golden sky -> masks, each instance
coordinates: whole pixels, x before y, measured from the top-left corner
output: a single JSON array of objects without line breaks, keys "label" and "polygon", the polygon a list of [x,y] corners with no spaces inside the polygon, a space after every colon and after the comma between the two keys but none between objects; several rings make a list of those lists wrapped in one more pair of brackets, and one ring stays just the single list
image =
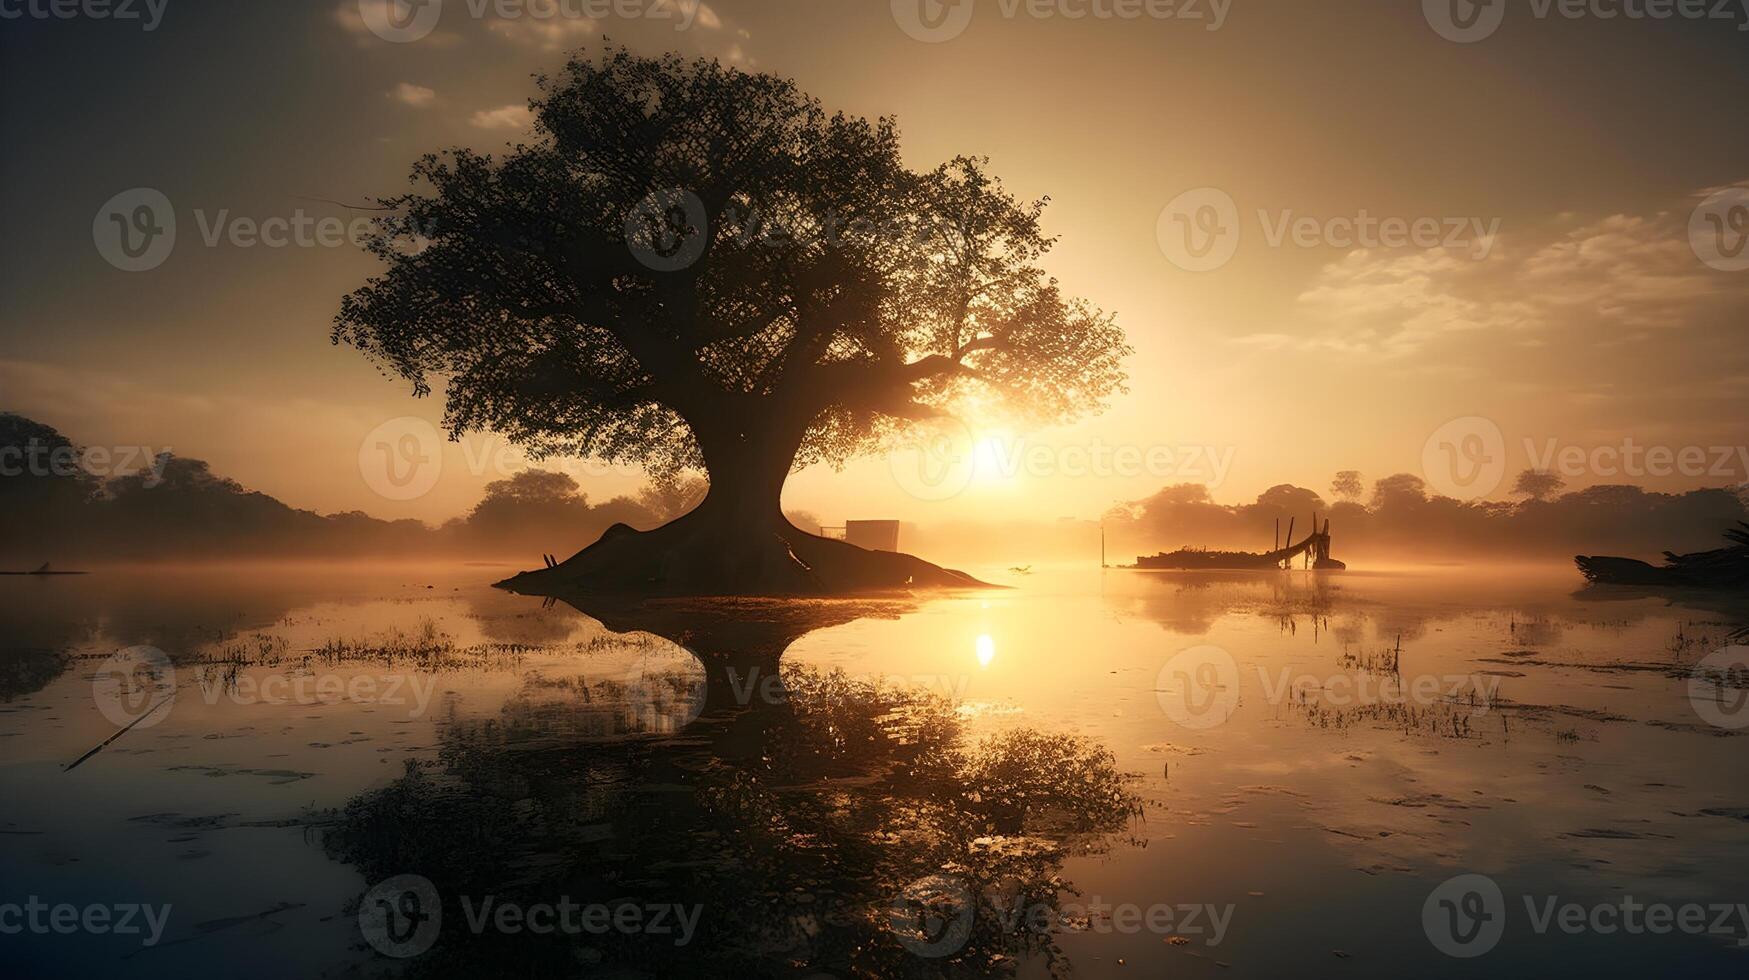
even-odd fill
[{"label": "golden sky", "polygon": [[[237,220],[352,218],[342,205],[400,191],[417,154],[455,144],[490,149],[525,135],[531,75],[606,37],[641,50],[699,53],[792,77],[832,108],[896,116],[915,167],[976,152],[1020,194],[1051,196],[1045,226],[1061,240],[1046,265],[1073,292],[1117,313],[1134,346],[1130,388],[1102,417],[1038,434],[980,432],[979,470],[964,491],[940,501],[883,458],[792,477],[785,503],[826,517],[991,518],[1086,516],[1175,482],[1205,482],[1226,503],[1286,481],[1324,491],[1334,470],[1427,474],[1429,443],[1491,423],[1510,474],[1554,450],[1583,455],[1569,483],[1630,482],[1669,489],[1749,481],[1749,344],[1749,257],[1703,256],[1708,217],[1737,215],[1749,163],[1741,110],[1749,77],[1749,14],[1734,22],[1541,17],[1514,5],[1492,35],[1465,43],[1442,36],[1418,2],[1268,0],[1178,3],[964,1],[941,9],[951,38],[919,41],[907,0],[715,0],[707,6],[639,4],[633,19],[576,1],[559,18],[532,15],[547,5],[446,0],[434,31],[403,44],[376,36],[356,0],[303,4],[171,4],[153,30],[116,22],[19,21],[4,34],[5,213],[13,218],[0,293],[0,406],[50,423],[84,444],[170,448],[297,506],[441,521],[470,507],[486,482],[521,464],[487,434],[447,448],[437,485],[413,501],[385,500],[360,475],[359,444],[385,420],[442,413],[326,337],[340,298],[376,268],[349,246],[238,244]],[[117,270],[94,245],[94,217],[116,193],[143,187],[162,191],[177,216],[175,251],[149,272]],[[1704,467],[1620,462],[1608,451],[1631,445],[1705,451]],[[633,490],[637,473],[577,467],[591,497]],[[1183,235],[1213,229],[1217,250],[1203,254]],[[1047,465],[1024,463],[1032,445],[1050,446]]]}]

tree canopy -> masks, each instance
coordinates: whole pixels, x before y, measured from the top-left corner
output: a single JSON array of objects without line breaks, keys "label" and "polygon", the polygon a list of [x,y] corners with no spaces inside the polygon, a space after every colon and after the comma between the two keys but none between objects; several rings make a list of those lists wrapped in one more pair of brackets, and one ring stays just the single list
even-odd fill
[{"label": "tree canopy", "polygon": [[1540,502],[1545,501],[1556,494],[1565,487],[1565,482],[1559,475],[1549,471],[1533,469],[1526,469],[1518,474],[1513,487],[1512,493]]},{"label": "tree canopy", "polygon": [[1018,201],[977,158],[960,157],[921,173],[903,164],[895,122],[828,112],[788,80],[673,56],[650,58],[614,49],[596,58],[576,57],[555,77],[540,78],[533,137],[497,157],[462,148],[425,156],[413,166],[414,191],[380,201],[389,214],[369,246],[389,267],[343,301],[332,340],[356,346],[423,396],[442,386],[451,434],[482,428],[501,432],[537,455],[568,454],[642,464],[659,477],[722,464],[749,453],[781,459],[783,468],[845,459],[881,448],[912,422],[951,412],[991,413],[1045,425],[1093,411],[1123,385],[1124,338],[1113,317],[1063,293],[1037,263],[1053,244],[1039,226],[1045,201]]}]

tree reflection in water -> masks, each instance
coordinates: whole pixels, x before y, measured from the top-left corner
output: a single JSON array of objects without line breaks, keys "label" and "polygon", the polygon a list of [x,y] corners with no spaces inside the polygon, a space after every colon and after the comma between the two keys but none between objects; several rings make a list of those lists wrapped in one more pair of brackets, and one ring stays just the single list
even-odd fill
[{"label": "tree reflection in water", "polygon": [[[857,603],[739,602],[719,607],[683,603],[583,610],[617,630],[637,628],[681,642],[699,659],[692,669],[627,683],[530,681],[492,722],[447,725],[437,760],[347,804],[328,832],[326,847],[375,882],[400,874],[424,875],[443,897],[443,925],[436,945],[409,963],[414,974],[522,974],[560,970],[661,975],[1001,976],[1015,973],[1019,953],[1042,955],[1055,973],[1068,969],[1052,939],[1067,856],[1101,850],[1140,813],[1139,801],[1107,750],[1077,738],[1023,729],[971,741],[955,706],[937,696],[777,662],[783,648],[813,628],[896,611]],[[697,935],[551,934],[471,930],[462,899],[476,912],[487,894],[498,904],[698,905]]]}]

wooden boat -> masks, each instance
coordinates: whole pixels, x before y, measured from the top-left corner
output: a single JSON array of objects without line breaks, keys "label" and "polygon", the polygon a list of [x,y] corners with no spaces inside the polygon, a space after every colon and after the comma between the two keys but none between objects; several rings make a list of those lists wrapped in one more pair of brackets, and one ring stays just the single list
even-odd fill
[{"label": "wooden boat", "polygon": [[51,576],[82,575],[89,574],[84,571],[65,571],[52,569],[48,562],[33,571],[0,571],[0,575],[17,576]]},{"label": "wooden boat", "polygon": [[1665,552],[1665,564],[1657,565],[1629,558],[1602,556],[1575,556],[1575,564],[1589,581],[1599,584],[1718,589],[1749,589],[1749,523],[1739,522],[1739,526],[1724,533],[1732,546],[1711,551],[1681,555]]},{"label": "wooden boat", "polygon": [[[1318,570],[1340,570],[1347,567],[1344,563],[1330,557],[1330,522],[1326,518],[1320,530],[1315,513],[1312,533],[1297,544],[1292,543],[1293,521],[1289,523],[1287,539],[1291,544],[1263,553],[1234,552],[1187,548],[1175,552],[1139,557],[1133,568],[1148,570],[1230,570],[1287,568],[1295,558],[1306,556],[1309,566]],[[1280,544],[1278,521],[1276,544]]]}]

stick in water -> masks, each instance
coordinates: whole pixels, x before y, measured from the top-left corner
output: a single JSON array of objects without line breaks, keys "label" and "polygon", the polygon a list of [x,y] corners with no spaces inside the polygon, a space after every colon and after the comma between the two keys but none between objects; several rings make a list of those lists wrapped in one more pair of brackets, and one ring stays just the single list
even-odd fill
[{"label": "stick in water", "polygon": [[70,772],[96,754],[109,744],[155,713],[159,708],[174,698],[175,694],[174,690],[162,698],[138,718],[128,724],[91,749],[75,761],[64,768],[62,772]]}]

